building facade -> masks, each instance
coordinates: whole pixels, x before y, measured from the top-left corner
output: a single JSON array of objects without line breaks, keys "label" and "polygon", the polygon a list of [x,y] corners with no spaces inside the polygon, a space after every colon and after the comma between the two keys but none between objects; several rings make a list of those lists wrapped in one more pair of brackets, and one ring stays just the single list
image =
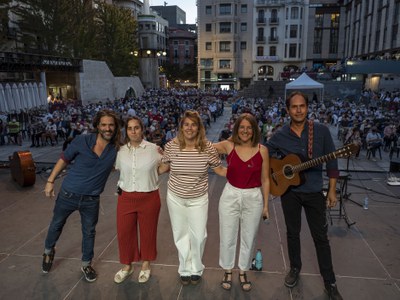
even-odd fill
[{"label": "building facade", "polygon": [[169,6],[164,5],[166,6],[153,6],[149,7],[154,11],[158,13],[157,14],[168,21],[169,25],[169,26],[174,27],[181,24],[186,24],[186,13],[179,7],[175,5]]},{"label": "building facade", "polygon": [[307,70],[316,72],[321,71],[339,71],[341,61],[344,56],[344,51],[343,51],[345,42],[344,37],[344,24],[345,18],[344,9],[340,1],[328,0],[323,1],[317,0],[310,0],[307,47],[306,64]]},{"label": "building facade", "polygon": [[400,33],[399,29],[400,17],[400,0],[382,0],[378,1],[368,0],[344,0],[343,3],[345,16],[344,17],[344,40],[343,57],[348,58],[375,59],[391,59],[400,60]]},{"label": "building facade", "polygon": [[221,1],[206,0],[198,2],[198,75],[200,88],[230,88],[239,89],[245,87],[255,80],[281,80],[281,72],[304,68],[306,63],[308,33],[309,1],[289,0],[260,0],[232,1],[228,3]]},{"label": "building facade", "polygon": [[172,64],[176,66],[180,69],[183,69],[185,66],[197,64],[195,63],[197,49],[196,45],[197,37],[195,33],[185,30],[177,29],[179,28],[169,27],[168,50],[168,61]]}]

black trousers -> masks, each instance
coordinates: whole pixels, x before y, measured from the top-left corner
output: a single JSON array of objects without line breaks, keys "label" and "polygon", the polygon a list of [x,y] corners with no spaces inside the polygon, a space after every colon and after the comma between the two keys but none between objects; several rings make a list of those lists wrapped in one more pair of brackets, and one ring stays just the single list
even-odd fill
[{"label": "black trousers", "polygon": [[288,252],[291,268],[297,268],[300,270],[302,266],[300,237],[302,209],[304,207],[306,217],[314,243],[316,250],[319,268],[322,276],[325,283],[335,283],[336,281],[333,270],[330,245],[327,235],[328,225],[326,217],[326,200],[322,193],[302,193],[290,191],[281,196],[281,202],[287,229],[287,236]]}]

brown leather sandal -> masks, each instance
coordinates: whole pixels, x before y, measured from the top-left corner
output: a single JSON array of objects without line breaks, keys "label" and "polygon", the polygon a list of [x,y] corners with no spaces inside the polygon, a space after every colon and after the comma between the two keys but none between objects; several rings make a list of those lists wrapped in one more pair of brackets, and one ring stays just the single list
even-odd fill
[{"label": "brown leather sandal", "polygon": [[[251,282],[247,280],[247,274],[245,273],[241,274],[239,274],[239,279],[242,290],[247,292],[251,290],[252,286],[252,283]],[[243,282],[241,279],[242,277],[244,280]],[[247,284],[248,288],[245,287]]]},{"label": "brown leather sandal", "polygon": [[221,287],[226,290],[230,290],[232,286],[232,280],[228,280],[228,277],[229,275],[232,276],[232,272],[225,272],[224,275],[223,280],[221,282]]}]

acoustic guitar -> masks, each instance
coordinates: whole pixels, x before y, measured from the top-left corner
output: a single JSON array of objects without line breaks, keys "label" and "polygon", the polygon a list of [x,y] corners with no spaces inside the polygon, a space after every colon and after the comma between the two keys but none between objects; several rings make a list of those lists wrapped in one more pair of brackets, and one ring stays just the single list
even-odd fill
[{"label": "acoustic guitar", "polygon": [[17,151],[12,154],[14,155],[9,157],[10,163],[6,165],[1,166],[1,168],[11,168],[11,173],[12,179],[18,183],[22,187],[31,186],[35,184],[36,178],[36,167],[33,161],[32,156],[30,151]]},{"label": "acoustic guitar", "polygon": [[300,172],[310,168],[324,163],[330,160],[347,157],[358,152],[359,146],[355,144],[348,144],[335,151],[323,156],[303,162],[299,156],[295,154],[289,154],[282,159],[270,158],[269,165],[270,163],[270,193],[275,196],[282,196],[290,186],[297,186],[304,182],[304,179]]}]

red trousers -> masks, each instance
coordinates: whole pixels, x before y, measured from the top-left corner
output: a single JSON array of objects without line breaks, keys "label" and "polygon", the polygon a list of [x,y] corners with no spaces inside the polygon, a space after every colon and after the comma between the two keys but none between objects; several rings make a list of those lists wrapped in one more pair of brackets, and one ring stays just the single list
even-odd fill
[{"label": "red trousers", "polygon": [[128,265],[137,261],[152,261],[156,259],[157,253],[157,249],[156,244],[158,219],[161,205],[160,202],[159,190],[149,192],[126,192],[122,191],[122,194],[118,196],[117,213],[117,232],[119,249],[120,263]]}]

